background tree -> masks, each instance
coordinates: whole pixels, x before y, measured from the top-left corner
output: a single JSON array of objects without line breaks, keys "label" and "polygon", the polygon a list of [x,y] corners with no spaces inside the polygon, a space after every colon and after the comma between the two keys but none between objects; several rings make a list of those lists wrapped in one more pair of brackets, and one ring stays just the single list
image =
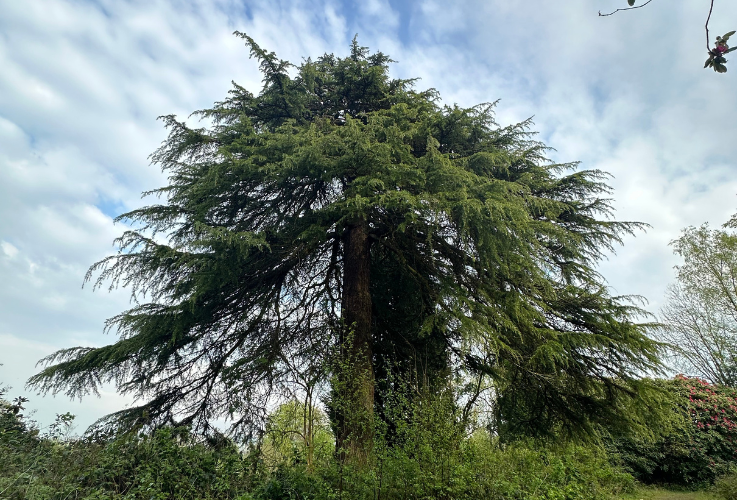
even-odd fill
[{"label": "background tree", "polygon": [[663,339],[670,343],[675,355],[674,361],[677,368],[692,375],[697,375],[713,383],[734,386],[737,382],[737,235],[727,229],[713,230],[705,224],[698,228],[690,227],[684,230],[682,236],[673,242],[674,252],[684,260],[684,264],[677,266],[676,282],[668,287],[666,305],[661,309],[662,333]]},{"label": "background tree", "polygon": [[501,128],[493,120],[493,103],[467,108],[440,106],[436,91],[415,92],[412,81],[388,78],[389,58],[353,43],[348,58],[327,55],[303,63],[290,75],[291,64],[260,48],[250,37],[239,33],[259,61],[265,84],[258,97],[236,84],[226,100],[195,114],[210,121],[210,128],[193,128],[171,115],[163,118],[171,133],[151,159],[169,173],[169,185],[152,192],[165,200],[119,216],[135,225],[117,240],[121,252],[91,266],[87,279],[99,272],[95,285],[128,286],[139,304],[108,321],[107,329],[117,329],[120,340],[106,347],[65,349],[45,359],[48,366],[30,380],[32,387],[78,396],[95,391],[100,383],[113,380],[122,392],[134,394],[141,404],[112,415],[108,421],[120,428],[142,425],[188,424],[199,432],[212,432],[211,421],[221,416],[232,420],[232,433],[244,433],[263,420],[269,401],[280,394],[298,366],[301,381],[331,380],[330,407],[339,450],[358,464],[371,459],[374,409],[381,414],[382,398],[376,398],[376,375],[385,385],[390,371],[402,377],[411,375],[423,384],[446,383],[453,372],[491,378],[500,400],[498,419],[511,431],[540,434],[563,428],[576,432],[602,422],[626,419],[621,399],[637,398],[641,387],[637,374],[657,367],[657,346],[634,319],[640,311],[624,298],[610,297],[593,267],[607,249],[641,225],[611,220],[604,174],[546,160],[546,146],[533,140],[529,121]]},{"label": "background tree", "polygon": [[328,461],[332,458],[334,449],[334,441],[325,414],[318,408],[314,406],[308,406],[293,400],[278,407],[268,418],[261,450],[263,460],[271,467],[299,462],[304,463],[308,471],[314,470],[316,461]]}]

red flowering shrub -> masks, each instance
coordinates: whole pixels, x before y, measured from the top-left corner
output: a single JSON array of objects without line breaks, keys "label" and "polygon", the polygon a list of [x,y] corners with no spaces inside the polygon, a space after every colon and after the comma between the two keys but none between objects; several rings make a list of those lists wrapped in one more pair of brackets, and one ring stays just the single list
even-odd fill
[{"label": "red flowering shrub", "polygon": [[641,481],[648,483],[667,483],[688,486],[713,482],[715,478],[727,472],[731,465],[737,465],[737,389],[713,385],[697,378],[690,378],[680,375],[671,380],[654,381],[656,385],[667,391],[674,412],[670,428],[652,429],[657,437],[653,440],[632,437],[615,440],[613,445],[625,465]]}]

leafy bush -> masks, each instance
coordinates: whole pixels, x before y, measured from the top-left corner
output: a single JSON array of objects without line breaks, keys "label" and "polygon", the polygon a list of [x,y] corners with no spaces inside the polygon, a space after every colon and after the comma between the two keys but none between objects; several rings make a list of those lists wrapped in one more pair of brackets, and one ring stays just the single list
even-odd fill
[{"label": "leafy bush", "polygon": [[[633,477],[612,465],[605,450],[601,447],[569,444],[554,445],[530,441],[504,445],[485,429],[478,429],[469,436],[449,390],[435,394],[422,394],[409,403],[399,396],[389,405],[388,418],[395,420],[382,429],[382,422],[377,423],[378,432],[375,466],[367,471],[339,470],[331,483],[341,485],[349,498],[362,499],[471,499],[592,500],[609,498],[614,494],[632,490],[635,483]],[[386,434],[386,427],[394,429],[390,436]]]},{"label": "leafy bush", "polygon": [[[410,402],[398,396],[391,404],[392,433],[386,423],[377,425],[377,447],[372,465],[358,469],[341,463],[324,451],[316,452],[311,468],[304,458],[304,440],[276,441],[272,435],[241,451],[227,439],[215,446],[190,434],[186,428],[163,428],[149,434],[130,434],[109,438],[70,438],[63,436],[70,417],[62,415],[56,425],[43,432],[22,414],[22,399],[12,403],[0,401],[0,498],[37,500],[92,499],[102,500],[201,499],[258,500],[407,499],[468,499],[594,500],[632,489],[634,478],[611,465],[603,448],[570,444],[551,446],[529,441],[505,446],[483,428],[467,436],[450,393],[435,394],[422,394]],[[293,403],[274,411],[270,432],[276,436],[295,427],[291,411],[301,409]],[[326,440],[324,424],[314,435]]]},{"label": "leafy bush", "polygon": [[635,485],[634,477],[612,466],[605,451],[599,447],[569,444],[552,447],[540,447],[533,444],[519,443],[501,450],[495,450],[487,445],[479,451],[480,465],[479,488],[476,496],[470,495],[466,498],[519,499],[554,499],[567,500],[600,499],[609,498],[614,494],[632,491]]},{"label": "leafy bush", "polygon": [[725,500],[737,500],[737,472],[732,472],[719,478],[715,483],[715,487],[714,489],[717,494]]},{"label": "leafy bush", "polygon": [[50,498],[51,489],[48,483],[57,482],[57,475],[51,464],[54,456],[60,458],[59,463],[63,462],[63,454],[66,448],[60,443],[73,418],[70,414],[58,415],[56,421],[42,432],[34,421],[25,417],[24,410],[25,398],[16,398],[12,403],[3,399],[5,390],[0,387],[0,458],[0,499]]},{"label": "leafy bush", "polygon": [[64,436],[72,417],[68,414],[58,416],[56,422],[43,432],[23,414],[23,398],[11,403],[0,399],[0,498],[29,500],[82,498],[93,499],[187,499],[234,498],[252,488],[250,481],[257,477],[251,473],[252,465],[230,442],[214,448],[195,438],[185,428],[163,428],[150,435],[127,434],[109,440],[102,438],[69,438]]},{"label": "leafy bush", "polygon": [[692,487],[712,482],[718,477],[727,473],[733,465],[737,465],[737,389],[709,384],[701,379],[678,376],[673,379],[654,382],[668,393],[673,410],[671,426],[664,429],[656,439],[649,440],[641,438],[621,438],[614,441],[611,447],[622,459],[624,465],[641,481],[647,483],[666,483]]},{"label": "leafy bush", "polygon": [[[527,499],[532,500],[585,500],[608,499],[613,495],[634,490],[635,482],[631,475],[612,466],[605,451],[598,447],[569,444],[551,447],[533,443],[518,443],[502,447],[483,430],[461,442],[456,453],[449,456],[440,451],[423,456],[422,450],[416,456],[407,448],[394,449],[372,470],[361,475],[357,473],[347,474],[344,483],[349,498],[364,499],[376,498],[395,499],[447,499],[468,500],[481,498],[495,500]],[[423,448],[424,444],[420,442],[417,448]]]},{"label": "leafy bush", "polygon": [[[194,439],[185,428],[163,428],[150,435],[125,435],[99,447],[95,466],[82,470],[78,480],[83,487],[97,487],[107,492],[122,494],[132,498],[163,499],[233,498],[240,492],[244,492],[248,484],[247,464],[232,443],[223,447],[213,448]],[[95,447],[95,443],[88,443],[87,447]]]}]

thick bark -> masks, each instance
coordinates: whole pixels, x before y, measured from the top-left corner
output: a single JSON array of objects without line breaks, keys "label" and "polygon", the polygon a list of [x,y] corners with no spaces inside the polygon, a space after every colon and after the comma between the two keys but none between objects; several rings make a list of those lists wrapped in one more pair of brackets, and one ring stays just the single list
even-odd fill
[{"label": "thick bark", "polygon": [[358,465],[365,464],[370,460],[373,444],[374,373],[373,369],[371,333],[372,305],[370,291],[370,246],[367,221],[361,220],[348,227],[344,239],[344,264],[342,313],[344,326],[342,333],[342,365],[339,377],[339,395],[341,399],[337,443],[342,458]]}]

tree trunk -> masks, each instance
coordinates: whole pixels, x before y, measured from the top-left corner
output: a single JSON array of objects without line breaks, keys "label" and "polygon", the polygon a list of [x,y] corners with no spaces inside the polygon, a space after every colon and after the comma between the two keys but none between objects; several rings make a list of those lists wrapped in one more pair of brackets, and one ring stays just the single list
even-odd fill
[{"label": "tree trunk", "polygon": [[374,389],[374,378],[371,335],[372,304],[370,292],[370,246],[368,234],[368,224],[366,220],[360,220],[348,227],[344,239],[344,266],[342,315],[344,323],[341,338],[342,366],[340,370],[338,394],[341,400],[339,415],[339,427],[337,435],[337,446],[340,458],[359,466],[368,464],[372,453],[374,428],[373,423]]}]

